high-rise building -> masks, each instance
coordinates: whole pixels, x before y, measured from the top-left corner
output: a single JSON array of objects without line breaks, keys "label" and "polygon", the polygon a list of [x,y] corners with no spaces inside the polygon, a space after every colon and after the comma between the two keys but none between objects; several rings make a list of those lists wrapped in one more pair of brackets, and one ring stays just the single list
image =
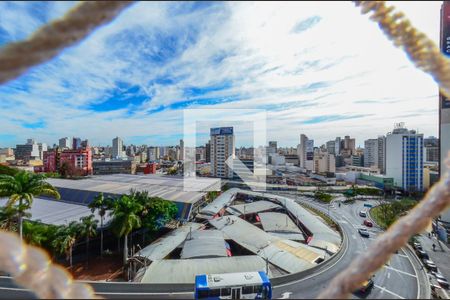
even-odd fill
[{"label": "high-rise building", "polygon": [[[439,165],[439,176],[442,178],[449,169],[448,165],[446,164],[446,160],[450,152],[450,97],[447,97],[439,91],[439,150],[440,154]],[[450,56],[450,2],[444,0],[441,8],[440,39],[441,52],[446,56]],[[447,241],[450,237],[450,209],[448,209],[441,214],[441,221],[446,223],[447,230]],[[444,235],[440,235],[442,239],[444,239]]]},{"label": "high-rise building", "polygon": [[47,151],[47,147],[48,148],[46,143],[38,143],[39,155],[39,159],[42,160],[43,160],[43,156],[45,151]]},{"label": "high-rise building", "polygon": [[205,146],[205,160],[207,163],[211,162],[211,152],[210,141],[208,141]]},{"label": "high-rise building", "polygon": [[267,155],[277,153],[277,142],[275,141],[269,141],[269,145],[266,152]]},{"label": "high-rise building", "polygon": [[183,139],[180,139],[180,141],[179,145],[180,149],[179,160],[184,160],[184,143]]},{"label": "high-rise building", "polygon": [[379,169],[381,174],[385,174],[386,172],[386,137],[384,136],[379,136],[378,139],[378,169]]},{"label": "high-rise building", "polygon": [[112,155],[113,159],[115,159],[122,158],[123,154],[123,142],[121,138],[117,137],[112,140]]},{"label": "high-rise building", "polygon": [[427,162],[439,162],[439,139],[435,137],[427,137],[429,138],[424,138],[424,161]]},{"label": "high-rise building", "polygon": [[341,154],[341,139],[340,137],[336,137],[335,142],[335,154],[336,156]]},{"label": "high-rise building", "polygon": [[351,155],[355,154],[356,149],[355,148],[355,140],[354,138],[350,138],[350,136],[345,136],[344,139],[343,148],[348,152],[345,152],[349,155]]},{"label": "high-rise building", "polygon": [[80,149],[82,147],[81,142],[81,138],[73,137],[72,145],[72,149],[75,150]]},{"label": "high-rise building", "polygon": [[68,138],[69,137],[66,137],[59,139],[59,148],[64,149],[72,149],[72,139]]},{"label": "high-rise building", "polygon": [[39,149],[39,145],[33,140],[35,139],[27,139],[27,143],[24,145],[16,145],[15,154],[15,159],[18,160],[22,160],[26,162],[30,161],[31,160],[39,160],[41,156],[40,153]]},{"label": "high-rise building", "polygon": [[303,134],[301,134],[300,137],[300,145],[299,143],[298,148],[299,166],[302,168],[307,168],[305,167],[306,163],[306,144],[308,140],[307,136]]},{"label": "high-rise building", "polygon": [[419,134],[414,130],[409,130],[405,128],[403,123],[398,123],[395,127],[393,131],[387,134],[386,139],[386,176],[394,178],[394,185],[406,191],[412,192],[415,191],[423,191],[423,134]]},{"label": "high-rise building", "polygon": [[[222,127],[218,128],[211,128],[210,131],[211,162],[211,172],[212,176],[222,178],[233,178],[233,169],[228,166],[226,162],[230,157],[235,160],[235,139],[233,131],[233,127]],[[229,162],[232,164],[232,161]]]},{"label": "high-rise building", "polygon": [[327,151],[329,154],[333,154],[333,156],[336,152],[335,153],[336,148],[335,145],[335,141],[333,140],[326,142],[326,147]]},{"label": "high-rise building", "polygon": [[364,167],[366,167],[371,168],[369,167],[376,166],[378,169],[378,138],[376,139],[369,139],[364,141]]},{"label": "high-rise building", "polygon": [[335,173],[336,171],[336,165],[335,156],[326,152],[321,151],[317,151],[314,155],[314,171],[317,173]]}]

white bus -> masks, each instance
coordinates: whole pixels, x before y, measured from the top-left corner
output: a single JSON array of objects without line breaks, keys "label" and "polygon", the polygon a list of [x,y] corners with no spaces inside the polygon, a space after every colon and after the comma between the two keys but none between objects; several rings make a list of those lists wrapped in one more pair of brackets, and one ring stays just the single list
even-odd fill
[{"label": "white bus", "polygon": [[195,299],[271,299],[272,295],[272,290],[270,282],[265,272],[258,272],[229,273],[219,274],[197,275],[195,281]]}]

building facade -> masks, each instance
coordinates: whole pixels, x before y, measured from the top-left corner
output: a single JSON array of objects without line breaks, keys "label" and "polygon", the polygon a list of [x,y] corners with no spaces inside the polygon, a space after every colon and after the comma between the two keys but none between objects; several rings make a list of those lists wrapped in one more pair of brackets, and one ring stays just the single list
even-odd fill
[{"label": "building facade", "polygon": [[123,142],[121,138],[117,137],[112,140],[112,155],[113,159],[123,158]]},{"label": "building facade", "polygon": [[419,134],[414,130],[409,130],[403,127],[403,123],[396,124],[396,126],[394,130],[386,135],[386,175],[393,178],[395,186],[409,192],[419,191],[423,191],[423,134]]},{"label": "building facade", "polygon": [[132,160],[107,160],[103,161],[94,161],[92,165],[93,165],[93,174],[96,175],[122,174],[136,174],[136,162]]},{"label": "building facade", "polygon": [[44,172],[60,172],[61,166],[65,163],[70,165],[73,169],[74,175],[86,176],[93,174],[92,157],[92,152],[89,147],[85,149],[82,148],[74,150],[75,149],[68,149],[60,150],[59,148],[44,152]]},{"label": "building facade", "polygon": [[218,128],[211,128],[210,132],[211,154],[211,174],[213,177],[224,178],[233,178],[233,170],[226,163],[227,159],[231,158],[235,160],[235,139],[233,131],[233,127],[222,127]]}]

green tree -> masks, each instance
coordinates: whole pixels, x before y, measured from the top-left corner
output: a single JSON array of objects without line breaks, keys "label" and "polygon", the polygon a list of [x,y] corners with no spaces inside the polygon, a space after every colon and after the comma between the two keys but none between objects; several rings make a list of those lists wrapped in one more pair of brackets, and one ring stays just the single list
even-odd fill
[{"label": "green tree", "polygon": [[100,217],[100,222],[101,242],[101,246],[100,244],[101,252],[101,257],[103,254],[103,228],[104,218],[107,210],[111,209],[113,206],[113,200],[110,198],[105,198],[103,194],[104,193],[99,193],[94,199],[88,206],[91,210],[92,214],[93,213],[97,210]]},{"label": "green tree", "polygon": [[13,231],[17,230],[17,219],[18,211],[16,207],[15,206],[11,207],[5,206],[4,207],[0,207],[0,228],[6,230]]},{"label": "green tree", "polygon": [[139,215],[141,214],[143,208],[142,205],[137,202],[136,199],[127,195],[123,195],[114,201],[114,205],[112,213],[113,218],[111,224],[112,229],[115,234],[119,237],[124,236],[124,251],[123,255],[124,266],[127,262],[128,248],[128,235],[135,229],[139,228],[141,225],[141,219]]},{"label": "green tree", "polygon": [[19,227],[20,237],[22,240],[22,227],[24,212],[31,207],[34,197],[45,195],[55,197],[56,199],[60,199],[60,195],[56,189],[50,184],[45,181],[45,175],[32,173],[25,171],[21,171],[13,176],[9,175],[0,175],[0,196],[9,197],[7,204],[8,207],[11,207],[18,203],[17,207],[19,222]]},{"label": "green tree", "polygon": [[66,253],[66,260],[69,260],[70,264],[70,267],[72,267],[72,254],[73,246],[75,245],[76,241],[80,234],[80,225],[76,221],[72,221],[69,225],[64,225],[58,228],[56,233],[56,237],[53,242],[52,245],[55,249],[57,253],[61,254]]},{"label": "green tree", "polygon": [[8,166],[0,165],[0,174],[3,174],[13,176],[19,172],[19,170],[15,168],[12,168]]},{"label": "green tree", "polygon": [[89,263],[89,244],[90,238],[95,236],[97,233],[97,228],[98,220],[96,220],[94,215],[91,214],[91,215],[83,217],[80,218],[81,223],[80,224],[80,236],[84,236],[86,239],[86,248],[87,266]]}]

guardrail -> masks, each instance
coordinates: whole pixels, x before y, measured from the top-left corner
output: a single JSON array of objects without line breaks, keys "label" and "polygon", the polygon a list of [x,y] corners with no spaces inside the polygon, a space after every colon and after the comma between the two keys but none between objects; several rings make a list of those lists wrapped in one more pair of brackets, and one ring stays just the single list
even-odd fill
[{"label": "guardrail", "polygon": [[[90,284],[96,293],[104,297],[108,297],[108,294],[119,294],[125,297],[128,293],[130,295],[145,294],[150,294],[191,293],[194,291],[195,284],[177,284],[169,283],[165,284],[157,283],[159,284],[128,282],[110,282],[88,281],[79,281],[81,282]],[[339,250],[328,259],[318,265],[307,270],[292,274],[271,278],[271,283],[274,288],[287,283],[298,281],[323,270],[333,266],[344,254],[348,246],[348,238],[345,232],[341,228],[337,221],[330,216],[329,216],[337,226],[342,237],[341,246]],[[6,289],[13,290],[22,297],[31,298],[35,298],[34,294],[30,291],[17,286],[13,279],[7,276],[0,276],[0,294],[2,289]]]}]

